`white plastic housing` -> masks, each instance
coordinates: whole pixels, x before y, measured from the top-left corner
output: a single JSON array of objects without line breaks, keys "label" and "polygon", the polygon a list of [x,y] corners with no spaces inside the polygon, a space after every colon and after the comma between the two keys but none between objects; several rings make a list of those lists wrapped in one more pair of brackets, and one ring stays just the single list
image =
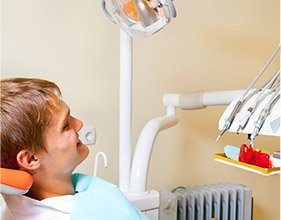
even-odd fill
[{"label": "white plastic housing", "polygon": [[131,126],[132,128],[132,39],[124,30],[120,29],[120,53],[119,57],[120,61],[119,70],[120,74],[119,85],[120,83],[119,90],[119,187],[121,191],[125,192],[129,191],[129,183],[131,167],[131,155],[132,145],[131,141],[132,133]]},{"label": "white plastic housing", "polygon": [[172,105],[172,106],[181,108],[185,110],[188,110],[204,108],[208,106],[226,105],[230,104],[233,100],[243,92],[243,90],[231,90],[229,91],[207,92],[201,92],[203,91],[195,92],[178,94],[172,93],[168,93],[164,95],[162,101],[165,106]]},{"label": "white plastic housing", "polygon": [[143,195],[147,194],[146,187],[149,164],[152,151],[155,140],[159,132],[163,130],[171,127],[177,124],[178,120],[176,116],[172,115],[166,115],[166,116],[155,118],[149,121],[143,129],[139,137],[135,151],[132,165],[130,181],[130,195]]}]

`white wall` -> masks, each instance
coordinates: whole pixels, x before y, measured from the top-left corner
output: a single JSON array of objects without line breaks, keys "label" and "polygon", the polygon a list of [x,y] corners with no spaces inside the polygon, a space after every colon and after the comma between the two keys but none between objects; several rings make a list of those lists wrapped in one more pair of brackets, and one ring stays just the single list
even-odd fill
[{"label": "white wall", "polygon": [[[111,24],[103,14],[98,1],[50,0],[2,0],[1,16],[2,20],[2,59],[2,78],[17,77],[38,77],[55,81],[62,89],[64,98],[72,109],[72,114],[82,119],[85,124],[97,126],[98,139],[88,158],[77,170],[89,174],[93,174],[94,154],[101,149],[106,152],[109,158],[109,169],[99,169],[99,176],[118,184],[118,40],[119,36],[118,27]],[[178,17],[162,31],[149,38],[134,41],[133,111],[133,141],[135,145],[139,133],[148,119],[165,114],[165,109],[161,101],[163,94],[167,92],[186,92],[200,90],[208,91],[244,88],[251,82],[279,42],[279,1],[246,0],[212,1],[184,1],[176,0],[175,4],[178,11]],[[148,185],[159,190],[175,187],[179,185],[196,185],[219,182],[238,182],[250,186],[253,190],[255,202],[254,213],[254,220],[276,220],[280,218],[279,210],[280,204],[280,181],[279,176],[266,177],[214,162],[212,158],[214,153],[222,151],[225,144],[239,145],[247,141],[244,135],[226,134],[218,144],[213,144],[218,132],[218,120],[225,107],[214,107],[203,110],[186,112],[178,111],[180,123],[176,127],[161,133],[156,141],[151,162]],[[270,151],[276,150],[280,147],[279,138],[258,137],[257,144]],[[278,61],[271,70],[280,66]]]}]

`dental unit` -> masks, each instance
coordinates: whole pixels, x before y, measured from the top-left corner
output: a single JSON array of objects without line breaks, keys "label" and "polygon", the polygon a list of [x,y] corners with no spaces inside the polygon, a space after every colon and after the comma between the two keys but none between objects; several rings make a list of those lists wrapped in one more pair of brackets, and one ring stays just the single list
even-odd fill
[{"label": "dental unit", "polygon": [[[119,67],[120,77],[119,112],[119,187],[136,206],[143,211],[152,219],[158,219],[159,197],[159,193],[155,190],[148,190],[146,185],[150,159],[155,141],[158,134],[162,131],[176,125],[178,122],[176,115],[176,108],[180,108],[184,110],[190,110],[206,108],[208,106],[229,105],[238,97],[238,101],[225,122],[222,131],[217,140],[230,128],[233,121],[243,105],[249,94],[253,89],[254,84],[259,80],[280,50],[280,46],[276,49],[258,75],[246,90],[242,90],[211,92],[199,92],[180,94],[172,94],[168,93],[163,96],[163,102],[167,109],[166,115],[152,119],[144,127],[139,136],[132,161],[131,162],[132,146],[131,140],[132,102],[132,37],[147,37],[159,31],[170,22],[171,18],[176,17],[176,11],[172,1],[168,0],[153,1],[139,0],[101,0],[101,5],[106,16],[114,23],[120,25],[120,63]],[[279,71],[270,78],[270,80],[256,91],[261,91],[271,90],[272,85],[274,84],[279,73]],[[242,125],[244,127],[249,118],[246,118]]]}]

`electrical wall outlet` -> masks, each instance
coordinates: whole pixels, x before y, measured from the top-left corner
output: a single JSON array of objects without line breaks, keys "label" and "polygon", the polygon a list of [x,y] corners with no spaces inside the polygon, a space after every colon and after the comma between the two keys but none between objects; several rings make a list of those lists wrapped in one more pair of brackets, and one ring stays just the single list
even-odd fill
[{"label": "electrical wall outlet", "polygon": [[82,142],[83,144],[87,145],[91,145],[95,144],[96,140],[96,131],[95,127],[85,126],[78,132],[79,134],[79,138]]}]

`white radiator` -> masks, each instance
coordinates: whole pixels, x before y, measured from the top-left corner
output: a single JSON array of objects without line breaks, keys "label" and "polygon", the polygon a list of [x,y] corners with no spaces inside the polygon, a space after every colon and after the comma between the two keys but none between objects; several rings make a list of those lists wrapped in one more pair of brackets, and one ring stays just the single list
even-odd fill
[{"label": "white radiator", "polygon": [[238,184],[214,184],[212,185],[205,185],[197,187],[178,187],[171,191],[166,190],[160,193],[160,208],[159,212],[160,220],[208,220],[212,219],[221,220],[252,220],[252,190],[248,187]]}]

